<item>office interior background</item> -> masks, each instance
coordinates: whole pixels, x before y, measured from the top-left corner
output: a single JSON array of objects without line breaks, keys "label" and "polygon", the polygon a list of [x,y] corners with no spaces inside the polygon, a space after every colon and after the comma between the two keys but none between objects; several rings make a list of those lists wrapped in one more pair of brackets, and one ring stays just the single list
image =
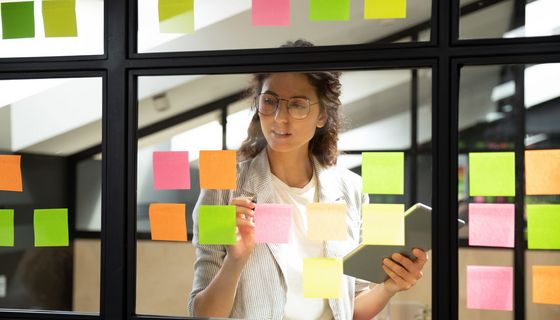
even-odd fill
[{"label": "office interior background", "polygon": [[[376,319],[560,319],[560,305],[533,303],[531,269],[532,265],[560,265],[560,251],[527,249],[525,204],[538,203],[560,204],[560,195],[526,196],[524,192],[524,150],[560,149],[560,0],[408,0],[406,19],[363,19],[363,1],[352,1],[349,21],[309,21],[309,1],[291,1],[291,25],[283,27],[251,26],[251,0],[195,1],[195,31],[190,34],[167,34],[158,32],[157,0],[76,0],[77,38],[46,38],[39,30],[33,39],[0,39],[0,154],[22,154],[23,193],[0,192],[0,209],[15,208],[15,246],[0,248],[0,319],[127,319],[186,318],[187,299],[192,285],[194,249],[190,243],[151,241],[147,206],[153,202],[186,203],[189,240],[192,233],[192,211],[198,196],[198,150],[238,149],[246,134],[252,100],[244,94],[254,72],[341,70],[343,127],[339,142],[339,165],[361,174],[361,152],[400,151],[405,153],[405,191],[403,196],[370,196],[372,202],[413,204],[419,202],[433,206],[433,249],[422,280],[412,290],[398,294]],[[475,202],[516,204],[514,248],[469,246],[468,226],[457,232],[456,217],[467,219],[466,206]],[[510,151],[516,154],[516,195],[512,197],[468,197],[468,153],[481,151]],[[510,266],[514,268],[514,308],[509,311],[467,309],[466,265]],[[168,150],[189,150],[192,190],[154,191],[151,153]],[[41,248],[33,245],[33,210],[37,208],[69,208],[70,246]],[[284,42],[301,38],[315,43],[315,48],[279,48]]]}]

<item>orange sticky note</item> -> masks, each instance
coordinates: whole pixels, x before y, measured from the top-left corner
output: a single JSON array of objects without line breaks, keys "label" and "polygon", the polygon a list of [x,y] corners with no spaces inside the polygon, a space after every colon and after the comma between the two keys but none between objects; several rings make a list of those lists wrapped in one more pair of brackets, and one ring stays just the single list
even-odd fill
[{"label": "orange sticky note", "polygon": [[525,152],[526,195],[556,195],[560,194],[560,150],[530,150]]},{"label": "orange sticky note", "polygon": [[200,189],[236,189],[236,150],[216,150],[214,151],[200,151],[199,159]]},{"label": "orange sticky note", "polygon": [[22,192],[21,160],[21,155],[0,155],[0,191],[11,191]]},{"label": "orange sticky note", "polygon": [[536,265],[532,267],[532,281],[533,299],[533,303],[550,304],[555,304],[560,305],[560,266],[540,266]]},{"label": "orange sticky note", "polygon": [[149,209],[149,216],[152,240],[179,241],[187,241],[187,236],[185,210],[186,206],[185,204],[168,204],[159,203],[155,204],[150,204]]}]

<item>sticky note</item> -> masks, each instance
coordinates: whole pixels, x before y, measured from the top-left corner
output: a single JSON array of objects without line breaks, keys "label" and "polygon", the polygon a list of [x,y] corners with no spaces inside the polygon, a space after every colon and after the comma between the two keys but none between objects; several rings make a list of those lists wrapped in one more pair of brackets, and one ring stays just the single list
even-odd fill
[{"label": "sticky note", "polygon": [[528,204],[526,207],[527,213],[528,249],[560,249],[560,204],[536,204],[532,205]]},{"label": "sticky note", "polygon": [[69,246],[68,221],[68,209],[36,209],[34,212],[34,233],[35,237],[34,242],[36,247],[63,246]]},{"label": "sticky note", "polygon": [[560,266],[550,266],[552,265],[544,266],[534,265],[536,266],[532,266],[532,281],[533,303],[548,304],[553,304],[560,305]]},{"label": "sticky note", "polygon": [[515,222],[515,204],[481,204],[471,203],[468,208],[469,220],[469,245],[474,246],[482,246],[505,247],[514,248]]},{"label": "sticky note", "polygon": [[290,26],[290,0],[252,0],[252,24],[255,26]]},{"label": "sticky note", "polygon": [[175,204],[155,203],[149,205],[149,215],[151,234],[151,240],[177,241],[187,241],[186,214],[186,204]]},{"label": "sticky note", "polygon": [[21,160],[21,155],[0,155],[0,191],[11,191],[22,192]]},{"label": "sticky note", "polygon": [[42,0],[42,11],[45,33],[45,37],[77,37],[77,30],[75,0]]},{"label": "sticky note", "polygon": [[385,19],[406,18],[406,0],[364,0],[364,19]]},{"label": "sticky note", "polygon": [[497,310],[511,311],[513,303],[513,267],[483,266],[467,266],[467,309],[474,309]]},{"label": "sticky note", "polygon": [[318,21],[321,20],[349,20],[350,14],[350,0],[310,0],[310,10],[309,19]]},{"label": "sticky note", "polygon": [[200,179],[200,189],[236,189],[236,150],[218,150],[216,151],[200,151],[199,161]]},{"label": "sticky note", "polygon": [[201,205],[199,208],[199,219],[198,223],[199,241],[200,244],[219,244],[221,245],[236,244],[236,207],[232,205]]},{"label": "sticky note", "polygon": [[153,164],[154,186],[155,191],[156,190],[190,189],[190,176],[189,167],[188,152],[184,151],[158,151],[153,153]]},{"label": "sticky note", "polygon": [[10,209],[0,209],[0,247],[14,247],[14,210]]},{"label": "sticky note", "polygon": [[529,195],[560,195],[560,150],[533,150],[525,152],[525,160],[526,194]]},{"label": "sticky note", "polygon": [[363,192],[370,194],[404,194],[404,153],[400,152],[364,152],[362,155],[362,174]]},{"label": "sticky note", "polygon": [[342,260],[338,258],[304,258],[303,273],[303,282],[304,298],[339,298],[341,294],[343,267]]},{"label": "sticky note", "polygon": [[289,243],[292,220],[292,206],[283,204],[257,204],[255,210],[255,215],[254,219],[255,227],[255,241],[259,243]]},{"label": "sticky note", "polygon": [[158,7],[160,27],[160,33],[178,33],[189,34],[194,32],[194,0],[158,0]]},{"label": "sticky note", "polygon": [[487,153],[469,153],[469,192],[470,196],[515,196],[515,154],[512,152],[489,152]]},{"label": "sticky note", "polygon": [[27,1],[25,2],[5,2],[0,4],[0,8],[2,21],[3,39],[32,38],[35,36],[34,14],[34,6],[33,1]]},{"label": "sticky note", "polygon": [[364,204],[362,207],[362,240],[364,244],[373,245],[405,245],[405,208],[404,204]]},{"label": "sticky note", "polygon": [[346,215],[347,211],[346,204],[342,202],[335,203],[309,203],[306,205],[307,225],[307,239],[314,241],[335,240],[342,241],[346,240],[348,235],[347,230]]}]

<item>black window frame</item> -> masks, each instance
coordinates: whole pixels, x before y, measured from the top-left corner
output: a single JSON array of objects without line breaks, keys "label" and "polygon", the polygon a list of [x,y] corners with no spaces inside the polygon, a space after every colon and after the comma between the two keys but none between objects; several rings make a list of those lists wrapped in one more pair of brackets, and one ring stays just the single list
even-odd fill
[{"label": "black window frame", "polygon": [[[433,252],[432,315],[434,319],[458,319],[458,255],[459,241],[456,233],[458,133],[458,105],[460,69],[464,66],[499,64],[527,64],[560,62],[560,36],[505,39],[459,39],[459,0],[433,0],[431,20],[375,43],[345,46],[330,46],[311,48],[285,48],[140,54],[136,52],[137,18],[137,0],[110,0],[104,2],[104,51],[103,55],[60,57],[13,58],[0,59],[0,79],[50,78],[55,77],[103,77],[103,122],[102,204],[100,313],[95,315],[71,312],[0,309],[0,319],[130,319],[155,320],[163,317],[135,315],[136,237],[136,202],[137,98],[136,77],[140,75],[203,74],[246,73],[268,71],[339,69],[372,69],[424,67],[432,70],[432,157]],[[516,227],[514,316],[516,320],[525,319],[524,257],[526,245],[522,241],[523,230]],[[390,43],[409,32],[431,28],[431,37],[429,42]],[[523,161],[521,154],[523,146],[521,134],[516,140],[516,169],[522,169]],[[522,201],[522,186],[518,185],[516,201]],[[490,5],[498,0],[479,0],[480,5]],[[516,210],[516,220],[523,219],[521,208]],[[524,0],[515,0],[518,8]],[[85,153],[96,151],[95,147]]]}]

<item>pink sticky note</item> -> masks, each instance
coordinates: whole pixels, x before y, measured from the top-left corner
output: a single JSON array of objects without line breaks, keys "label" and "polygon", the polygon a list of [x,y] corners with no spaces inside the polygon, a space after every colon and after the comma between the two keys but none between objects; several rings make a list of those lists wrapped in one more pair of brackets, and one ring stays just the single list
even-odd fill
[{"label": "pink sticky note", "polygon": [[469,206],[469,245],[474,246],[482,246],[505,247],[514,248],[515,220],[515,204],[481,204],[471,203]]},{"label": "pink sticky note", "polygon": [[160,152],[158,151],[153,153],[153,166],[154,188],[156,190],[165,190],[190,189],[190,178],[188,154],[188,151],[170,151]]},{"label": "pink sticky note", "polygon": [[287,243],[289,242],[292,219],[292,206],[283,204],[257,204],[255,210],[255,216],[254,220],[255,224],[255,241],[259,243]]},{"label": "pink sticky note", "polygon": [[513,267],[477,266],[467,266],[467,308],[472,309],[498,310],[511,311],[513,303]]},{"label": "pink sticky note", "polygon": [[290,22],[290,0],[252,0],[252,22],[254,26],[289,26]]}]

